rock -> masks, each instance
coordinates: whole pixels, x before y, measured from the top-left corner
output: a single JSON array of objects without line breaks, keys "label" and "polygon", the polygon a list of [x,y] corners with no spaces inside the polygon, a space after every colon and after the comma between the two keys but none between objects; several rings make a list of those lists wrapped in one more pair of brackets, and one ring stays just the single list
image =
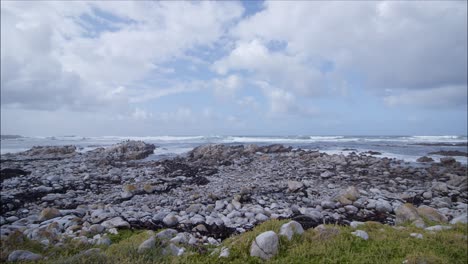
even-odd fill
[{"label": "rock", "polygon": [[424,205],[422,205],[417,208],[417,210],[418,214],[422,217],[426,218],[431,221],[438,222],[447,223],[448,221],[448,219],[438,211],[435,209],[431,207]]},{"label": "rock", "polygon": [[166,229],[156,234],[156,238],[163,240],[168,240],[176,236],[179,233],[176,230],[172,229]]},{"label": "rock", "polygon": [[465,214],[460,215],[454,218],[450,221],[450,224],[454,224],[461,223],[465,224],[468,223],[468,214],[465,213]]},{"label": "rock", "polygon": [[181,247],[180,248],[175,245],[171,243],[171,244],[167,245],[169,246],[162,251],[163,255],[170,255],[168,254],[175,256],[181,256],[185,252],[185,248]]},{"label": "rock", "polygon": [[396,216],[395,224],[398,225],[404,224],[406,222],[412,222],[416,221],[421,222],[422,220],[418,213],[416,208],[411,204],[407,203],[405,203],[397,208],[395,212]]},{"label": "rock", "polygon": [[236,200],[232,200],[231,204],[233,205],[236,210],[240,210],[242,206],[240,202]]},{"label": "rock", "polygon": [[431,158],[426,156],[423,156],[419,158],[415,161],[423,163],[427,162],[431,162],[435,161]]},{"label": "rock", "polygon": [[266,221],[270,218],[269,217],[261,213],[258,213],[255,217],[256,220],[261,222]]},{"label": "rock", "polygon": [[326,171],[322,173],[321,172],[320,177],[323,179],[327,179],[333,176],[335,176],[335,173],[328,171]]},{"label": "rock", "polygon": [[362,230],[357,230],[353,232],[350,233],[365,240],[368,240],[369,238],[368,234],[366,234],[368,233]]},{"label": "rock", "polygon": [[125,221],[120,217],[115,217],[111,219],[104,221],[101,225],[108,229],[113,228],[130,228],[130,224],[126,221]]},{"label": "rock", "polygon": [[336,206],[335,202],[331,201],[322,201],[321,203],[321,207],[324,209],[335,209],[336,207]]},{"label": "rock", "polygon": [[42,256],[38,254],[33,253],[29,251],[23,250],[15,250],[8,255],[8,261],[12,262],[21,261],[34,261],[42,259]]},{"label": "rock", "polygon": [[446,183],[440,182],[433,182],[432,185],[432,189],[437,192],[446,193],[448,192],[448,187]]},{"label": "rock", "polygon": [[252,243],[250,250],[250,255],[255,257],[259,257],[265,260],[269,259],[274,256],[278,253],[278,237],[276,233],[272,231],[267,231],[257,236],[253,242]]},{"label": "rock", "polygon": [[432,197],[433,196],[431,191],[427,191],[422,194],[422,195],[424,199],[431,199]]},{"label": "rock", "polygon": [[423,235],[419,233],[411,233],[410,236],[418,239],[423,239]]},{"label": "rock", "polygon": [[291,240],[294,234],[298,234],[300,235],[304,233],[304,229],[302,227],[298,222],[294,221],[291,221],[287,223],[282,225],[280,231],[279,235],[285,236],[289,239],[287,240]]},{"label": "rock", "polygon": [[352,221],[350,224],[350,225],[352,228],[356,228],[360,226],[365,224],[364,222],[356,221]]},{"label": "rock", "polygon": [[301,182],[295,181],[288,181],[288,191],[291,192],[295,192],[303,188],[304,186],[305,185]]},{"label": "rock", "polygon": [[437,226],[433,226],[425,228],[425,230],[430,231],[439,231],[451,229],[453,228],[450,226],[435,225]]},{"label": "rock", "polygon": [[339,195],[337,196],[336,200],[342,204],[347,205],[353,204],[351,203],[355,201],[360,197],[360,195],[358,190],[355,186],[351,186],[349,187]]},{"label": "rock", "polygon": [[154,153],[155,145],[146,143],[141,141],[128,140],[124,142],[114,145],[106,149],[97,149],[89,152],[94,153],[98,155],[103,156],[107,159],[122,161],[134,160],[143,159]]},{"label": "rock", "polygon": [[178,223],[178,218],[173,214],[169,214],[163,218],[163,223],[167,226],[171,227],[177,225]]},{"label": "rock", "polygon": [[105,229],[105,227],[99,224],[94,224],[89,227],[89,232],[92,234],[101,234]]},{"label": "rock", "polygon": [[391,213],[393,210],[393,208],[390,203],[384,200],[378,200],[375,205],[375,208],[377,212],[382,213]]},{"label": "rock", "polygon": [[23,155],[30,156],[40,156],[44,158],[49,157],[58,157],[65,156],[70,154],[74,154],[76,150],[76,147],[71,145],[67,145],[65,146],[35,146],[33,147],[29,150],[22,153]]},{"label": "rock", "polygon": [[230,249],[226,247],[222,247],[221,250],[219,257],[220,258],[228,258],[230,254]]},{"label": "rock", "polygon": [[155,248],[155,244],[156,240],[155,237],[152,236],[139,245],[138,249],[138,253],[140,253],[140,254],[148,250]]},{"label": "rock", "polygon": [[203,232],[205,233],[208,232],[207,227],[206,229],[205,225],[201,224],[199,224],[193,228],[194,231]]},{"label": "rock", "polygon": [[222,210],[223,209],[225,204],[224,203],[223,201],[219,200],[215,202],[215,210],[218,211]]},{"label": "rock", "polygon": [[55,208],[46,208],[42,210],[39,216],[39,221],[43,221],[47,220],[61,216],[61,214],[59,210]]},{"label": "rock", "polygon": [[97,240],[95,244],[97,245],[101,245],[110,246],[112,242],[111,241],[108,237],[102,237],[98,239]]},{"label": "rock", "polygon": [[456,162],[455,158],[451,157],[443,157],[441,158],[440,159],[440,163],[445,166],[449,166],[455,164]]},{"label": "rock", "polygon": [[202,206],[201,204],[193,204],[189,206],[185,211],[188,213],[197,213],[201,210]]},{"label": "rock", "polygon": [[352,205],[348,205],[344,206],[344,208],[348,214],[356,214],[359,210],[358,208]]}]

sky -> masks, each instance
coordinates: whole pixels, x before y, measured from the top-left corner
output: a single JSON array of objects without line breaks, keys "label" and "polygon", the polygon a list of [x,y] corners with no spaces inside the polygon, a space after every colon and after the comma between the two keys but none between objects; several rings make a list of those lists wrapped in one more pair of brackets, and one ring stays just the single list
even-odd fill
[{"label": "sky", "polygon": [[73,1],[1,1],[1,134],[37,135],[128,136],[173,135],[467,135],[467,1],[462,1],[326,1],[208,1],[194,2],[172,1],[93,1],[89,2]]}]

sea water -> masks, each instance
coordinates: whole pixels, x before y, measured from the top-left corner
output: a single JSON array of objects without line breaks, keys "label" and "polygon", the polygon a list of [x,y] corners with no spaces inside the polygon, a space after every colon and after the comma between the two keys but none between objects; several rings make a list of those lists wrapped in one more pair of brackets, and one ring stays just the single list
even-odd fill
[{"label": "sea water", "polygon": [[[345,136],[310,136],[306,135],[290,136],[198,136],[155,136],[133,137],[110,136],[92,137],[75,136],[27,137],[2,138],[0,148],[1,154],[21,152],[36,146],[47,146],[74,145],[82,152],[101,147],[106,147],[125,140],[140,140],[157,145],[157,147],[150,159],[159,159],[163,157],[172,157],[178,155],[183,155],[195,147],[206,144],[225,144],[229,145],[250,144],[266,145],[271,144],[280,144],[308,150],[316,150],[332,154],[347,154],[353,151],[358,152],[375,151],[383,154],[377,156],[401,159],[410,162],[415,162],[420,156],[429,156],[438,161],[441,156],[437,155],[431,155],[427,153],[443,150],[455,150],[467,152],[467,136],[461,136]],[[467,157],[455,156],[454,158],[463,163],[467,163]]]}]

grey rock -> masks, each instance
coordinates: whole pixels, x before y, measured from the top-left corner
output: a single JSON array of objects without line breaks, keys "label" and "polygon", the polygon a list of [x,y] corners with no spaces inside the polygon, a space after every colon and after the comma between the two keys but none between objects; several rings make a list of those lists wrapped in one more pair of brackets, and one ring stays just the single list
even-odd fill
[{"label": "grey rock", "polygon": [[368,240],[369,239],[369,235],[367,234],[368,233],[362,230],[357,230],[353,232],[350,233],[365,240]]},{"label": "grey rock", "polygon": [[178,218],[173,214],[168,214],[165,218],[164,216],[163,222],[165,225],[170,227],[174,226],[178,224]]},{"label": "grey rock", "polygon": [[304,187],[304,184],[301,182],[295,181],[291,181],[291,180],[287,182],[288,186],[288,191],[291,192],[295,192],[299,190]]},{"label": "grey rock", "polygon": [[302,225],[295,221],[291,221],[287,223],[282,225],[280,229],[279,235],[285,236],[289,239],[287,240],[291,240],[294,234],[296,234],[300,235],[304,233],[304,229],[303,229]]},{"label": "grey rock", "polygon": [[19,261],[34,261],[42,259],[42,256],[38,254],[33,253],[29,251],[23,250],[15,250],[8,255],[8,261],[12,262]]},{"label": "grey rock", "polygon": [[125,221],[120,217],[115,217],[111,219],[104,221],[101,225],[108,229],[113,228],[130,228],[130,224],[126,221]]},{"label": "grey rock", "polygon": [[250,255],[255,257],[259,257],[265,260],[269,259],[274,256],[278,253],[278,237],[276,233],[272,231],[267,231],[257,236],[253,242],[252,242],[250,250]]},{"label": "grey rock", "polygon": [[222,247],[221,250],[219,257],[220,258],[228,258],[230,255],[230,249],[226,247]]},{"label": "grey rock", "polygon": [[460,215],[454,218],[450,221],[450,224],[464,223],[464,224],[468,223],[468,214],[465,213],[465,214]]},{"label": "grey rock", "polygon": [[156,240],[154,236],[151,236],[151,237],[140,244],[137,251],[141,254],[142,253],[148,250],[153,249],[155,248],[155,244]]},{"label": "grey rock", "polygon": [[393,210],[392,205],[388,202],[384,200],[378,200],[375,205],[375,208],[377,212],[382,213],[391,213]]},{"label": "grey rock", "polygon": [[177,230],[171,229],[166,229],[162,231],[161,231],[156,234],[156,238],[164,240],[165,239],[170,239],[174,237],[178,234]]}]

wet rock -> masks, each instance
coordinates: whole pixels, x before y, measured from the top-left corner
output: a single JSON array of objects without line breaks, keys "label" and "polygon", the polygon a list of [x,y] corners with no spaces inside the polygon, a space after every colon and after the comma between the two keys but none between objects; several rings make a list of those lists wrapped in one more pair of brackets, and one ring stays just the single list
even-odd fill
[{"label": "wet rock", "polygon": [[440,158],[440,163],[445,166],[450,166],[455,164],[456,162],[456,160],[454,158],[450,157],[444,157]]},{"label": "wet rock", "polygon": [[272,231],[267,231],[257,236],[254,240],[251,245],[250,251],[250,255],[255,257],[259,257],[265,260],[269,259],[274,256],[278,253],[278,237],[276,233]]},{"label": "wet rock", "polygon": [[415,161],[423,163],[429,162],[433,162],[435,161],[431,158],[426,156],[423,156],[419,158]]}]

